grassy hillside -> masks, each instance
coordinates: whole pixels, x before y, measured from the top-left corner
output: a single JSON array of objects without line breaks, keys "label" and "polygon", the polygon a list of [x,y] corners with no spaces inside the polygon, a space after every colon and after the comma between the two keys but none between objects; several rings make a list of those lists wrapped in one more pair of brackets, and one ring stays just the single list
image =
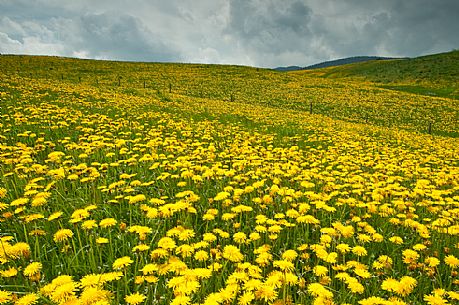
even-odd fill
[{"label": "grassy hillside", "polygon": [[[438,135],[457,136],[459,128],[457,117],[459,106],[454,100],[395,92],[382,87],[381,83],[368,82],[359,77],[343,77],[343,70],[338,70],[341,74],[329,74],[334,70],[322,70],[282,73],[270,70],[239,66],[187,64],[135,63],[83,60],[64,58],[20,56],[1,56],[0,61],[1,71],[6,75],[19,77],[22,82],[33,82],[37,80],[54,84],[79,85],[89,86],[98,90],[111,90],[137,96],[147,95],[161,98],[166,101],[172,99],[171,95],[177,95],[187,99],[192,99],[199,103],[199,99],[207,99],[229,103],[235,102],[302,113],[313,113],[349,122],[357,122],[385,127],[394,127],[421,132],[428,132],[431,124],[431,132]],[[427,80],[422,84],[441,90],[449,89]],[[400,86],[405,83],[397,83],[389,86]]]},{"label": "grassy hillside", "polygon": [[114,305],[165,304],[180,305],[230,305],[357,304],[362,305],[455,304],[459,298],[459,144],[456,100],[396,92],[356,79],[326,78],[310,73],[280,73],[254,68],[230,66],[107,62],[46,57],[0,56],[0,305]]},{"label": "grassy hillside", "polygon": [[433,96],[449,97],[459,99],[459,51],[454,51],[450,52],[409,59],[402,59],[382,61],[373,61],[323,69],[319,74],[328,78],[342,78],[361,79],[375,83],[382,87],[397,90]]}]

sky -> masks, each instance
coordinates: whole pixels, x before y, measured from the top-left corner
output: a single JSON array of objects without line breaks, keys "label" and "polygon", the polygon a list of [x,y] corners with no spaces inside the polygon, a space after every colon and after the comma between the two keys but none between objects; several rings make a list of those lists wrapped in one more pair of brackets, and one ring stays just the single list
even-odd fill
[{"label": "sky", "polygon": [[294,65],[305,66],[328,60],[354,56],[369,55],[399,57],[410,57],[450,51],[459,47],[459,0],[227,0],[132,0],[128,1],[112,0],[0,0],[0,54],[15,54],[52,55],[83,58],[137,61],[211,63],[245,65],[261,67],[273,67]]}]

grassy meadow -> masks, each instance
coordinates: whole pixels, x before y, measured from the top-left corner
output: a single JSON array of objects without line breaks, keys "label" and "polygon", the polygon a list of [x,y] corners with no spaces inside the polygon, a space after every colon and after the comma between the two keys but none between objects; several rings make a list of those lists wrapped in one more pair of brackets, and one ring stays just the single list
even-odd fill
[{"label": "grassy meadow", "polygon": [[[278,304],[357,304],[362,305],[395,304],[459,304],[459,107],[456,69],[440,75],[435,60],[420,58],[412,67],[425,66],[432,73],[420,79],[418,70],[398,61],[367,63],[309,71],[283,72],[239,66],[113,62],[47,57],[1,55],[0,60],[0,304],[28,305],[32,304],[87,305],[129,304],[219,305]],[[437,55],[453,64],[459,52]]]}]

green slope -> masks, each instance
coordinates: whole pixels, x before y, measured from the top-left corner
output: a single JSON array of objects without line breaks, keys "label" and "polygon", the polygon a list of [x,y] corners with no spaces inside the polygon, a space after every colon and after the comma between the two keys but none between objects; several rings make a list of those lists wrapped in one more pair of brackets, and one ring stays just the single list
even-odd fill
[{"label": "green slope", "polygon": [[354,78],[371,82],[385,88],[425,95],[445,97],[459,99],[459,51],[453,51],[449,52],[408,59],[402,59],[382,61],[372,61],[341,66],[322,69],[316,72],[323,77],[332,78]]},{"label": "green slope", "polygon": [[[419,59],[402,62],[406,70],[396,69],[390,82],[383,83],[376,77],[386,75],[403,61],[363,63],[331,68],[283,73],[267,69],[239,66],[172,63],[153,63],[105,61],[39,56],[1,55],[0,60],[0,97],[12,95],[6,88],[6,83],[21,84],[47,83],[51,88],[58,84],[63,88],[81,88],[112,93],[111,98],[120,93],[129,95],[133,98],[149,96],[169,104],[194,102],[212,115],[203,105],[209,101],[243,107],[262,106],[266,109],[257,108],[257,112],[268,112],[280,109],[306,114],[323,115],[338,120],[414,131],[454,137],[459,136],[459,104],[457,100],[441,98],[437,96],[457,96],[457,72],[449,66],[457,65],[457,61],[442,69],[436,66],[440,61],[426,59],[431,68],[443,75],[446,68],[453,77],[444,77],[439,81],[440,77],[427,77],[421,81],[413,81]],[[452,56],[457,56],[458,52],[451,54],[441,54],[430,57],[446,56],[445,62],[453,62]],[[422,94],[408,94],[413,92]],[[410,66],[409,62],[416,63]]]}]

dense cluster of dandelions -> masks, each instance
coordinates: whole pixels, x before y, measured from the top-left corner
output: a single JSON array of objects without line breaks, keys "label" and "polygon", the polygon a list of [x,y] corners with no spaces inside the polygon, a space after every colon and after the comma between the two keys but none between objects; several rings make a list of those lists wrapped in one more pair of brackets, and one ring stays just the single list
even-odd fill
[{"label": "dense cluster of dandelions", "polygon": [[[87,85],[70,86],[45,82],[25,83],[15,75],[5,80],[0,96],[2,120],[0,124],[0,304],[30,305],[35,304],[83,305],[130,304],[218,305],[229,304],[355,304],[366,305],[389,304],[453,304],[459,302],[459,178],[459,141],[453,138],[437,138],[420,134],[340,122],[321,117],[240,103],[234,110],[217,101],[170,95],[170,101],[116,92]],[[218,115],[224,117],[233,112],[259,124],[248,128],[238,120],[219,122]],[[281,133],[288,122],[300,122],[294,136]],[[204,109],[211,110],[216,117],[197,116]]]}]

